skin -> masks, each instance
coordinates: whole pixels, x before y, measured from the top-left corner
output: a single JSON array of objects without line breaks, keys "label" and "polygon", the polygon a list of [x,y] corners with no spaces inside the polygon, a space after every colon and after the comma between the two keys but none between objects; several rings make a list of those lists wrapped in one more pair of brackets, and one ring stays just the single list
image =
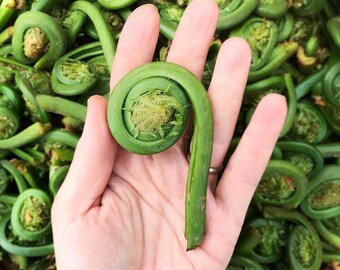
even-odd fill
[{"label": "skin", "polygon": [[[284,96],[270,94],[261,101],[235,152],[227,165],[217,188],[215,189],[216,175],[211,174],[207,198],[207,225],[206,234],[202,246],[190,252],[186,252],[186,240],[184,236],[184,214],[185,188],[188,169],[187,152],[189,137],[185,136],[171,148],[157,155],[143,156],[130,153],[120,148],[110,134],[106,119],[107,102],[102,97],[94,96],[89,99],[87,116],[83,133],[77,147],[70,171],[56,197],[52,209],[52,220],[57,266],[60,270],[75,269],[225,269],[233,252],[251,198],[269,159],[285,119],[287,110]],[[220,50],[212,81],[208,91],[212,103],[214,116],[214,143],[211,167],[217,167],[221,165],[231,140],[240,108],[250,64],[251,52],[247,43],[240,38],[233,38],[224,42]],[[182,65],[201,78],[208,49],[216,27],[218,16],[218,8],[212,0],[194,0],[187,8],[174,39],[167,61]],[[143,64],[152,61],[159,30],[159,17],[156,9],[150,5],[145,5],[136,9],[131,15],[126,23],[120,38],[112,72],[111,83],[112,88],[126,73]]]}]

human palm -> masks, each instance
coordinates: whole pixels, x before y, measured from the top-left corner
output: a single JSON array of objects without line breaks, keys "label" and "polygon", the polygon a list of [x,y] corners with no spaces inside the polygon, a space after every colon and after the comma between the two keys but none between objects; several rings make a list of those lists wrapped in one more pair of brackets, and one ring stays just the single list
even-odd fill
[{"label": "human palm", "polygon": [[[103,97],[95,96],[89,99],[87,116],[83,134],[79,142],[69,173],[57,195],[52,210],[53,233],[58,270],[71,269],[225,269],[231,256],[240,231],[249,202],[267,163],[284,121],[286,113],[285,101],[281,96],[272,94],[264,98],[260,103],[245,133],[227,166],[216,189],[215,188],[216,174],[210,174],[207,200],[206,233],[201,246],[191,251],[186,251],[186,240],[184,236],[185,187],[188,170],[187,151],[190,141],[187,135],[166,151],[155,155],[143,156],[130,153],[119,147],[112,137],[107,126],[106,113],[107,102]],[[211,167],[219,167],[222,163],[232,137],[246,82],[250,61],[250,49],[244,40],[234,38],[224,42],[220,50],[211,84],[208,93],[212,104],[214,117],[214,135]],[[199,78],[201,77],[208,49],[214,33],[218,16],[217,6],[210,0],[194,0],[187,8],[170,49],[167,61],[176,63],[185,67]],[[112,87],[127,73],[137,67],[152,60],[159,32],[159,18],[156,10],[149,4],[137,9],[131,14],[122,31],[115,58],[111,80]]]}]

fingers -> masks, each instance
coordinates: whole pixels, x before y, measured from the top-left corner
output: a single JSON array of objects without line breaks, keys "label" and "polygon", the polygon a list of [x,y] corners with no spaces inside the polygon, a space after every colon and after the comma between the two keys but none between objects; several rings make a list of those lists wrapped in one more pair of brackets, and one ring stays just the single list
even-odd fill
[{"label": "fingers", "polygon": [[204,66],[208,50],[216,28],[218,17],[218,8],[215,2],[211,0],[195,0],[190,3],[186,9],[177,30],[166,61],[178,64],[186,68],[196,75],[200,79],[202,76]]},{"label": "fingers", "polygon": [[156,8],[152,5],[143,5],[132,12],[125,24],[119,39],[119,41],[112,70],[110,85],[111,89],[117,84],[117,82],[129,72],[139,66],[151,61],[154,53],[158,37],[159,29],[159,16]]},{"label": "fingers", "polygon": [[[75,154],[69,172],[60,189],[55,200],[55,204],[75,211],[78,213],[83,213],[90,209],[102,194],[106,186],[111,175],[117,146],[108,128],[106,120],[106,112],[107,102],[102,96],[92,96],[88,102],[88,107],[85,125],[81,138],[77,146]],[[76,205],[76,209],[72,206]]]},{"label": "fingers", "polygon": [[285,99],[282,95],[271,94],[263,98],[256,110],[249,125],[246,130],[237,148],[231,158],[227,166],[216,191],[216,202],[226,211],[228,216],[234,223],[241,226],[243,220],[251,199],[258,183],[266,167],[285,120],[287,111]]},{"label": "fingers", "polygon": [[214,120],[214,134],[211,167],[220,167],[222,164],[230,142],[232,138],[242,101],[243,95],[247,80],[248,72],[250,67],[251,55],[251,50],[247,42],[239,38],[232,38],[223,43],[220,49],[215,66],[214,72],[208,92],[212,105]]}]

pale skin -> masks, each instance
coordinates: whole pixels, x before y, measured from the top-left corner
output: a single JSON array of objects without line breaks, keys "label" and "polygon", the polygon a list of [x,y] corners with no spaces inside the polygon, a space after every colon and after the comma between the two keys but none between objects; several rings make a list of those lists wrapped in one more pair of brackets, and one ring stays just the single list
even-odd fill
[{"label": "pale skin", "polygon": [[[184,136],[179,142],[164,152],[155,155],[143,156],[130,153],[119,147],[109,132],[106,119],[107,101],[102,97],[94,96],[89,99],[85,127],[77,148],[70,170],[53,204],[52,219],[56,258],[58,270],[91,269],[143,269],[147,270],[158,269],[205,269],[214,270],[225,269],[231,257],[240,232],[249,203],[269,159],[285,119],[287,110],[284,96],[272,94],[265,97],[260,103],[237,148],[227,166],[216,189],[214,183],[217,177],[211,173],[207,196],[206,223],[206,232],[202,245],[193,251],[186,252],[186,240],[184,236],[184,218],[185,188],[188,169],[187,153],[188,137]],[[208,93],[212,104],[214,117],[214,137],[211,167],[217,167],[221,165],[231,140],[240,108],[249,69],[251,54],[248,44],[240,38],[233,38],[224,42],[219,53],[213,77]],[[214,33],[218,17],[218,8],[212,0],[194,0],[187,8],[173,41],[167,60],[183,66],[201,78],[208,49]],[[131,15],[125,25],[120,38],[111,76],[112,89],[120,79],[131,70],[152,60],[159,31],[159,17],[156,9],[149,4],[136,9]]]}]

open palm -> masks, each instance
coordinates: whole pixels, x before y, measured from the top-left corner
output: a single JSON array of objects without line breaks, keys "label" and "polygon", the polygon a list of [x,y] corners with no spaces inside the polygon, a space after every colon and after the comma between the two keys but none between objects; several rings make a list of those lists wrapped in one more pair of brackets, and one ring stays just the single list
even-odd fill
[{"label": "open palm", "polygon": [[[239,234],[249,202],[268,161],[283,124],[286,113],[286,105],[283,96],[272,94],[264,98],[260,103],[246,131],[223,174],[217,189],[215,188],[216,175],[211,174],[207,198],[207,226],[203,244],[194,250],[187,252],[184,231],[185,187],[188,170],[187,151],[189,138],[185,136],[171,148],[161,153],[148,156],[142,156],[130,153],[119,147],[112,137],[107,126],[106,113],[107,101],[102,97],[94,96],[89,99],[87,116],[83,134],[78,144],[70,171],[55,199],[52,211],[53,232],[58,270],[73,269],[225,269],[231,256]],[[251,54],[247,43],[241,39],[234,38],[224,42],[220,50],[211,84],[208,93],[213,107],[214,121],[214,141],[211,167],[219,167],[222,163],[232,137],[241,103],[249,69]],[[195,0],[188,6],[180,24],[170,50],[167,61],[182,65],[201,78],[208,49],[214,33],[218,17],[218,8],[212,0]],[[152,5],[146,5],[136,9],[130,16],[123,29],[115,58],[111,80],[112,87],[126,74],[133,69],[152,60],[159,32],[159,19],[157,11]]]}]

